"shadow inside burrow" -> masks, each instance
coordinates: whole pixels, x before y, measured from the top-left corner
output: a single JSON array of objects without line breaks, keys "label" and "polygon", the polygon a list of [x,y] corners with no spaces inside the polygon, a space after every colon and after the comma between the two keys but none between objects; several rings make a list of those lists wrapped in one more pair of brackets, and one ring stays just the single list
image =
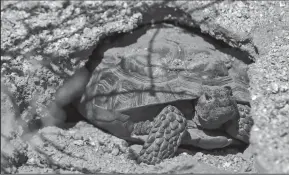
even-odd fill
[{"label": "shadow inside burrow", "polygon": [[224,156],[232,155],[243,154],[245,150],[250,146],[246,144],[242,144],[244,145],[230,145],[226,147],[222,148],[207,149],[203,149],[199,147],[192,146],[186,145],[181,145],[179,146],[175,156],[178,156],[184,153],[192,156],[196,156],[196,154],[201,153],[208,155],[217,156]]}]

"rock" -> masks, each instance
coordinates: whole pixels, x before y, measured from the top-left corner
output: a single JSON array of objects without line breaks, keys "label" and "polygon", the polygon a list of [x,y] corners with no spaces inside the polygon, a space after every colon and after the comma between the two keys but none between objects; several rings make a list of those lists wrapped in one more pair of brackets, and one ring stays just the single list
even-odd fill
[{"label": "rock", "polygon": [[16,169],[17,168],[25,163],[28,159],[27,150],[27,146],[29,146],[18,137],[10,140],[11,139],[7,139],[2,136],[1,137],[1,173],[15,173]]},{"label": "rock", "polygon": [[2,87],[1,90],[1,137],[4,136],[8,138],[11,138],[15,136],[15,135],[19,135],[21,134],[19,129],[21,129],[18,127],[22,127],[17,123],[17,116],[19,119],[19,111],[18,113],[19,107],[11,100],[13,100],[11,94],[6,93],[2,91]]},{"label": "rock", "polygon": [[118,148],[114,147],[111,153],[113,154],[111,155],[117,156],[119,153],[120,152]]},{"label": "rock", "polygon": [[18,107],[15,103],[12,95],[5,87],[1,85],[1,173],[15,173],[16,168],[20,166],[27,161],[27,145],[20,137],[22,131],[22,127],[18,124],[21,122],[17,122],[19,117]]},{"label": "rock", "polygon": [[129,147],[133,152],[134,153],[137,155],[139,154],[142,148],[142,145],[139,145],[136,144],[132,145]]},{"label": "rock", "polygon": [[84,141],[80,140],[77,140],[72,143],[78,146],[83,146],[84,145]]},{"label": "rock", "polygon": [[279,92],[279,87],[277,83],[273,83],[271,86],[272,93],[276,93],[275,94]]}]

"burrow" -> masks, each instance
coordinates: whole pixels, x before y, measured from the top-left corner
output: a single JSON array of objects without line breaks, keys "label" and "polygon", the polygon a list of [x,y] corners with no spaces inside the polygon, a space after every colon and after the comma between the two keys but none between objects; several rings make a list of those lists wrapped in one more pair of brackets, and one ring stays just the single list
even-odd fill
[{"label": "burrow", "polygon": [[[236,47],[233,47],[222,39],[217,39],[212,35],[202,32],[200,27],[200,23],[194,21],[189,15],[182,11],[167,7],[163,8],[161,7],[157,7],[143,13],[143,21],[136,28],[129,32],[123,33],[118,31],[108,36],[101,38],[97,45],[93,50],[86,64],[88,68],[92,71],[101,63],[102,63],[107,54],[106,53],[112,50],[116,49],[117,54],[121,53],[121,49],[128,48],[137,43],[142,37],[146,37],[150,36],[151,38],[148,42],[147,46],[141,49],[153,51],[155,46],[153,43],[159,32],[171,28],[171,31],[176,30],[181,31],[189,37],[197,37],[202,39],[202,41],[213,47],[207,49],[215,50],[228,57],[236,59],[239,65],[238,67],[244,67],[244,79],[249,81],[249,78],[246,72],[250,64],[254,63],[254,56],[247,51],[241,49],[237,47],[238,43],[234,43]],[[66,122],[76,122],[80,120],[84,120],[88,121],[79,115],[74,115],[78,112],[71,106],[68,106],[66,111],[67,111],[69,117]],[[166,45],[170,45],[167,43],[174,43],[175,46],[167,46],[170,47],[178,47],[175,41],[169,41],[171,36],[176,34],[171,33],[166,35],[167,42]],[[226,32],[222,33],[222,34],[226,41],[232,39],[232,42],[236,42],[230,33],[226,37]],[[242,147],[239,151],[243,151],[246,147]],[[251,106],[249,99],[247,105]],[[256,48],[253,49],[257,52]],[[239,43],[241,45],[245,43]],[[156,47],[162,47],[161,45]],[[153,84],[150,85],[153,87]],[[131,58],[133,59],[133,55]]]}]

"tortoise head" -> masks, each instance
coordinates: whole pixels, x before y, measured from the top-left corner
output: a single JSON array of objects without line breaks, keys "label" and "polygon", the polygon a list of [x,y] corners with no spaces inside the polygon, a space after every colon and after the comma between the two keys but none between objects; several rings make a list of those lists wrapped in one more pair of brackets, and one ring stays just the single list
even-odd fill
[{"label": "tortoise head", "polygon": [[206,89],[203,93],[198,100],[196,107],[195,119],[200,126],[207,129],[215,129],[219,128],[225,123],[230,120],[235,118],[238,113],[237,105],[232,95],[232,91],[231,87],[227,86],[225,87],[220,87],[210,90],[211,89]]}]

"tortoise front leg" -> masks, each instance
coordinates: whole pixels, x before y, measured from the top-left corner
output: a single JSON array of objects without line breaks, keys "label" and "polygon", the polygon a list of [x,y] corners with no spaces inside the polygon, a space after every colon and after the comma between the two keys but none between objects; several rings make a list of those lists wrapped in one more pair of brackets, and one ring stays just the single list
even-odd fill
[{"label": "tortoise front leg", "polygon": [[153,126],[149,133],[149,136],[148,136],[137,160],[139,163],[143,162],[149,164],[155,164],[160,163],[163,159],[170,158],[174,156],[181,142],[181,140],[185,132],[186,126],[186,120],[181,112],[174,106],[169,105],[163,109],[160,113],[154,120]]}]

